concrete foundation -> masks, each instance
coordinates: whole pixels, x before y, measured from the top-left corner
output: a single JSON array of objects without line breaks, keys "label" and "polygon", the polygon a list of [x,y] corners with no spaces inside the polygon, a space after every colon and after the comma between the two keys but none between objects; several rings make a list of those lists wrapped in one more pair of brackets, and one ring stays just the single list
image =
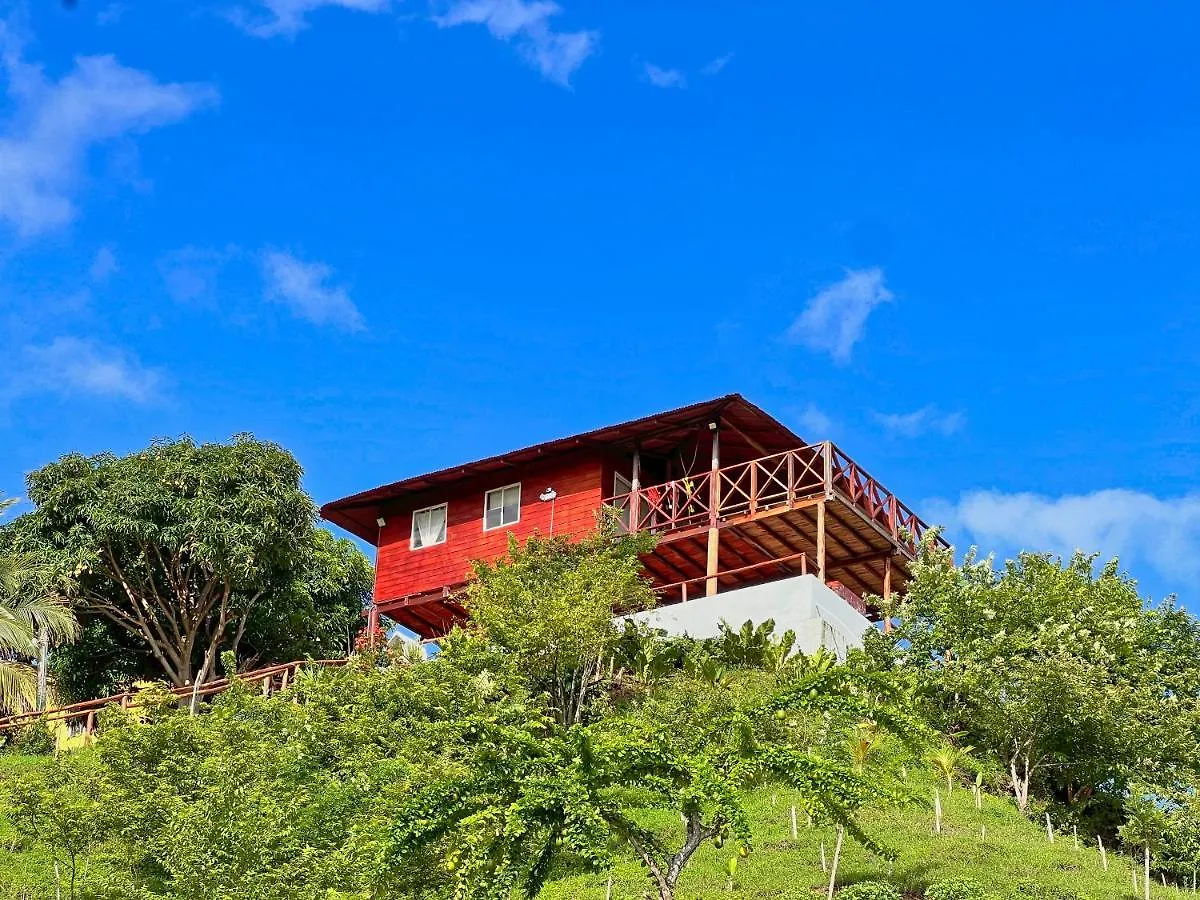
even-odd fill
[{"label": "concrete foundation", "polygon": [[763,584],[746,587],[621,617],[646,624],[677,636],[687,635],[697,639],[717,637],[722,619],[735,630],[748,620],[757,625],[768,619],[774,619],[776,637],[790,629],[795,632],[797,649],[810,654],[823,647],[843,659],[851,648],[862,648],[864,634],[873,624],[812,574],[791,577]]}]

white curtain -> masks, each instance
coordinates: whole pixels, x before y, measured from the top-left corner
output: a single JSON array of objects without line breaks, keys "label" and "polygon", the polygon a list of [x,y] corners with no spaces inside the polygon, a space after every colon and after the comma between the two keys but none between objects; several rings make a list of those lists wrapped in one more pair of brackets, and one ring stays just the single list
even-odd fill
[{"label": "white curtain", "polygon": [[442,542],[445,536],[447,510],[444,505],[418,514],[416,518],[418,531],[418,546],[422,547]]}]

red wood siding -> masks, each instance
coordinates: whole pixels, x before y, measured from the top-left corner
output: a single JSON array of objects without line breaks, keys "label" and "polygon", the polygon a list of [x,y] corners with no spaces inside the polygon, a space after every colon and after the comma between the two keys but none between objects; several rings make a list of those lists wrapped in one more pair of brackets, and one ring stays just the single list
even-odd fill
[{"label": "red wood siding", "polygon": [[[553,487],[558,495],[554,505],[554,534],[580,535],[594,527],[596,511],[611,493],[611,467],[605,466],[599,454],[582,454],[542,464],[531,464],[482,480],[456,485],[443,493],[431,492],[420,495],[407,504],[387,511],[378,549],[375,600],[380,603],[462,582],[468,576],[472,559],[494,559],[506,553],[509,532],[524,540],[536,530],[544,535],[549,532],[551,504],[537,499],[545,488]],[[483,531],[484,493],[517,482],[521,483],[520,520],[512,526]],[[447,539],[443,544],[411,550],[412,511],[447,502]],[[602,483],[607,468],[609,484]]]}]

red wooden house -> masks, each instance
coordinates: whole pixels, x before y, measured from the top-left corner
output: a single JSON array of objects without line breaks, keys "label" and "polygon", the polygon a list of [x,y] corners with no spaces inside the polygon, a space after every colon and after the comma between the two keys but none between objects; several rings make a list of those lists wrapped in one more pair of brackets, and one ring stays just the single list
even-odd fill
[{"label": "red wooden house", "polygon": [[928,527],[912,511],[831,442],[809,443],[737,393],[731,395],[384,485],[325,505],[321,516],[378,547],[375,609],[425,638],[439,637],[466,614],[455,598],[468,576],[471,559],[495,559],[506,552],[508,533],[522,539],[534,533],[578,535],[590,530],[602,505],[616,506],[626,527],[652,530],[660,537],[656,549],[643,560],[662,605],[806,573],[815,574],[861,612],[874,616],[862,596],[887,596],[906,582],[917,544]]}]

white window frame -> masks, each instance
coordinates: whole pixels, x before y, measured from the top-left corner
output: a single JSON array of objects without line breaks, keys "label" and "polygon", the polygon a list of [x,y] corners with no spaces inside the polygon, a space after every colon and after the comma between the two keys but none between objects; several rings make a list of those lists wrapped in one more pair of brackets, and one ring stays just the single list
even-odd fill
[{"label": "white window frame", "polygon": [[[507,528],[520,522],[521,514],[521,481],[485,491],[483,505],[483,532]],[[515,488],[517,491],[517,518],[511,522],[502,522],[498,525],[489,527],[487,519],[489,497],[493,494],[509,490]],[[503,517],[503,506],[501,506],[501,517]]]},{"label": "white window frame", "polygon": [[[446,543],[448,539],[448,529],[449,525],[448,514],[448,502],[444,502],[413,510],[410,534],[410,551],[417,551],[426,549]],[[418,515],[435,510],[440,508],[446,509],[446,517],[441,540],[417,546],[415,542],[418,535],[417,520]]]},{"label": "white window frame", "polygon": [[633,489],[632,480],[625,477],[620,471],[614,471],[613,496],[618,497],[624,495],[631,494]]}]

